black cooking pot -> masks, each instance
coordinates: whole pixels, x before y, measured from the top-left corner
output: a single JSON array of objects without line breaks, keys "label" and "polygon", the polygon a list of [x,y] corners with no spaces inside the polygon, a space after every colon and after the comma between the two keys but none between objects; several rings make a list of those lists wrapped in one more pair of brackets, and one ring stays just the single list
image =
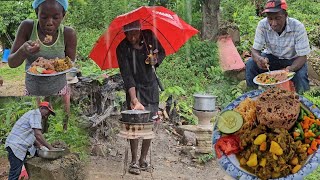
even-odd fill
[{"label": "black cooking pot", "polygon": [[142,110],[126,110],[121,112],[122,117],[121,121],[123,122],[134,123],[147,123],[149,120],[150,111]]}]

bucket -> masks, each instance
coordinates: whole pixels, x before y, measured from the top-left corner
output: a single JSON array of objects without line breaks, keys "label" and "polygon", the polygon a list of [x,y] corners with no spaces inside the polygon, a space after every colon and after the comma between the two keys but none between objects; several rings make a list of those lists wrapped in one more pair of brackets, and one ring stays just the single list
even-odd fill
[{"label": "bucket", "polygon": [[2,62],[8,62],[8,58],[10,54],[10,49],[4,49],[2,60]]}]

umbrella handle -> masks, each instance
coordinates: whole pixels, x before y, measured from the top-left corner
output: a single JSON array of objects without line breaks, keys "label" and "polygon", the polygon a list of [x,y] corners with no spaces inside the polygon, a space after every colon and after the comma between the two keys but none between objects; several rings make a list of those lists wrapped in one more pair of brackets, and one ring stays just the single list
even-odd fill
[{"label": "umbrella handle", "polygon": [[153,71],[156,77],[157,82],[159,87],[161,91],[164,91],[164,88],[159,78],[156,73],[155,68],[156,67],[152,66]]}]

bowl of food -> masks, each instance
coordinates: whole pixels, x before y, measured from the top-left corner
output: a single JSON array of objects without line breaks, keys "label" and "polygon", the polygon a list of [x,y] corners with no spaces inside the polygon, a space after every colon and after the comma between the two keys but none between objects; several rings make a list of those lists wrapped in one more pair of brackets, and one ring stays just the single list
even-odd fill
[{"label": "bowl of food", "polygon": [[33,62],[27,71],[27,75],[28,74],[35,76],[55,76],[59,75],[64,74],[73,70],[72,66],[73,67],[71,59],[69,57],[61,58],[50,59],[46,59],[42,57],[39,57],[38,59]]},{"label": "bowl of food", "polygon": [[46,159],[53,160],[60,158],[64,155],[65,151],[65,149],[59,148],[54,148],[56,149],[48,150],[42,149],[38,149],[38,153],[39,157]]},{"label": "bowl of food", "polygon": [[276,85],[281,84],[290,80],[294,77],[295,73],[296,72],[289,72],[285,70],[277,70],[273,71],[262,73],[256,76],[253,80],[254,83],[261,86],[272,86]]}]

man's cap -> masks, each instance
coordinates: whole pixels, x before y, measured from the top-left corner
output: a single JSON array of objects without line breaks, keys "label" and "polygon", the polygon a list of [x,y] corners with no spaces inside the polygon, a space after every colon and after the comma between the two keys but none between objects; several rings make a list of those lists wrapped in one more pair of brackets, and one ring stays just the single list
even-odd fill
[{"label": "man's cap", "polygon": [[265,8],[263,12],[261,13],[277,12],[282,11],[280,10],[285,10],[286,12],[287,8],[287,4],[285,0],[268,0],[265,6]]},{"label": "man's cap", "polygon": [[49,102],[45,101],[44,101],[40,103],[39,106],[40,107],[45,107],[50,111],[53,116],[55,116],[55,113],[52,107]]},{"label": "man's cap", "polygon": [[134,30],[141,30],[141,25],[139,20],[135,20],[137,21],[134,21],[128,24],[123,26],[123,31],[126,32]]}]

